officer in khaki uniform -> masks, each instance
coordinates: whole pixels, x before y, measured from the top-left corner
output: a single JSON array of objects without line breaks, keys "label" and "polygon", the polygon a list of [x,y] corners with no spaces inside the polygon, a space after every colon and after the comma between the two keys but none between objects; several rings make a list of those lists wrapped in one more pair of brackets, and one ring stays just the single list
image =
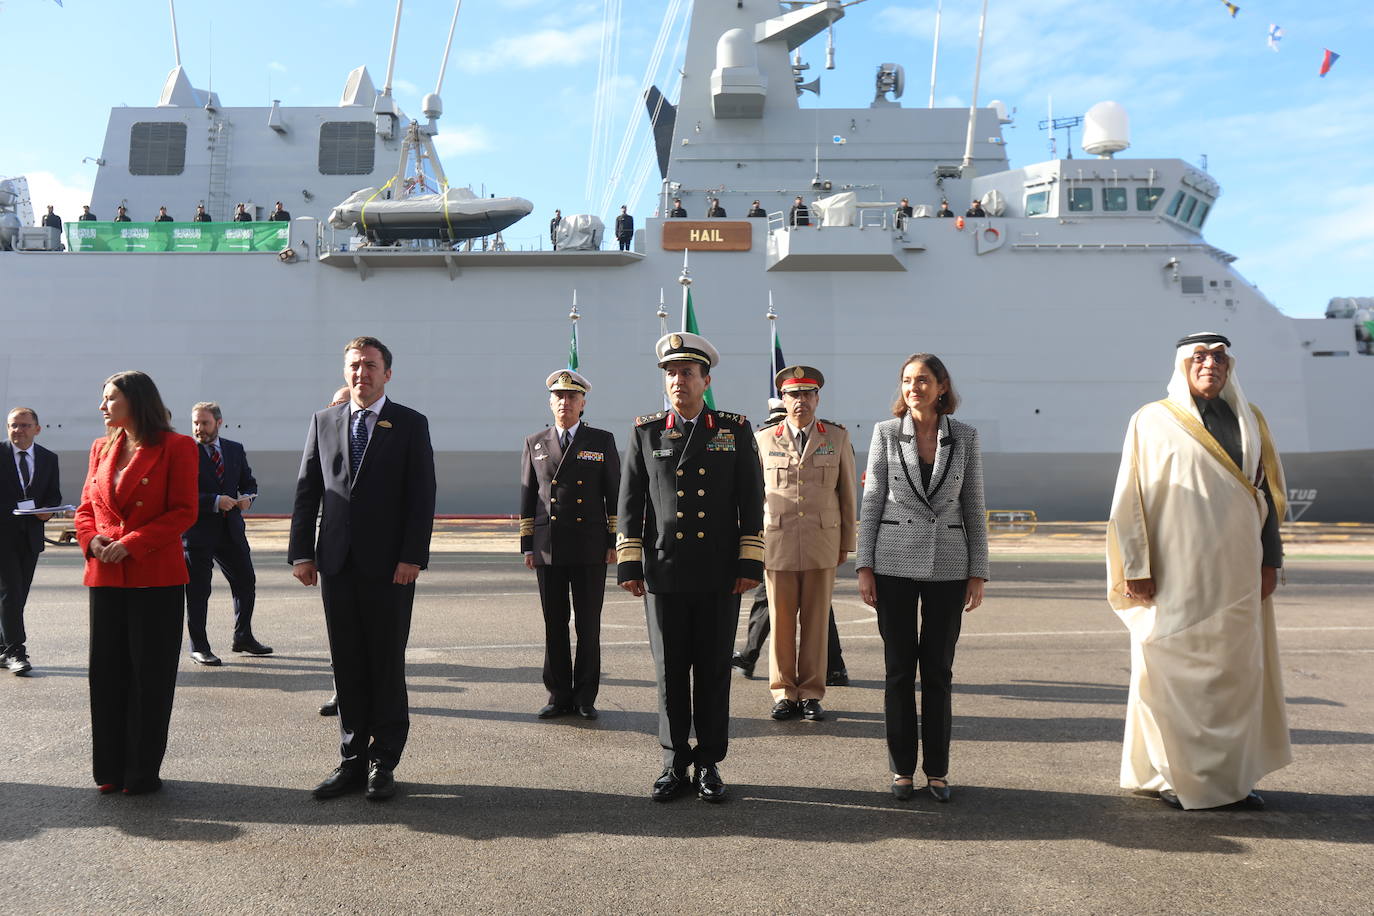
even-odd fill
[{"label": "officer in khaki uniform", "polygon": [[825,696],[828,616],[836,569],[856,547],[855,461],[846,429],[815,417],[824,376],[817,368],[801,365],[784,368],[774,379],[787,411],[787,420],[755,433],[765,479],[765,571],[772,635],[770,650],[770,688],[775,704],[770,715],[777,720],[798,716],[817,722],[825,717],[819,701]]},{"label": "officer in khaki uniform", "polygon": [[[537,715],[543,720],[574,713],[588,720],[599,717],[595,705],[600,675],[600,624],[608,563],[613,562],[617,493],[620,480],[619,456],[613,433],[586,425],[581,419],[590,382],[577,371],[566,369],[553,372],[545,381],[555,425],[526,438],[521,463],[521,501],[520,540],[526,566],[536,572],[544,618],[546,649],[542,676],[550,699]],[[574,614],[577,648],[574,663],[568,632],[570,613]]]},{"label": "officer in khaki uniform", "polygon": [[[619,496],[616,580],[635,597],[649,595],[645,610],[659,693],[659,731],[664,767],[650,794],[655,801],[668,802],[691,787],[707,802],[724,801],[725,787],[717,765],[727,755],[731,652],[737,628],[741,594],[758,586],[763,572],[763,481],[752,430],[744,416],[708,408],[703,399],[719,354],[706,339],[683,331],[663,336],[655,347],[671,409],[637,419],[628,444]],[[690,785],[687,780],[687,765],[696,767]]]}]

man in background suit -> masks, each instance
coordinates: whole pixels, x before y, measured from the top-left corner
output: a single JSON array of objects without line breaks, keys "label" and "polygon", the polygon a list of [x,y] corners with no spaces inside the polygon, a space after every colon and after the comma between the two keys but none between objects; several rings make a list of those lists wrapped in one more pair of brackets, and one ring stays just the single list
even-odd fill
[{"label": "man in background suit", "polygon": [[368,800],[389,799],[395,792],[394,770],[405,746],[409,723],[404,663],[417,577],[428,562],[436,495],[434,460],[426,416],[387,399],[384,390],[392,375],[392,352],[376,337],[357,337],[344,348],[344,373],[351,395],[349,403],[317,412],[312,418],[298,478],[288,553],[295,577],[305,586],[320,584],[337,694],[341,736],[340,765],[312,791],[317,799],[327,799],[365,788]]},{"label": "man in background suit", "polygon": [[39,553],[44,549],[43,524],[51,515],[14,516],[13,509],[56,506],[61,502],[58,462],[54,453],[33,443],[41,428],[35,409],[15,406],[8,414],[8,440],[0,445],[0,663],[17,676],[25,676],[33,669],[27,654],[24,612]]},{"label": "man in background suit", "polygon": [[620,214],[616,217],[615,228],[615,235],[619,244],[619,250],[624,251],[630,250],[634,235],[634,217],[628,213],[627,207],[622,205]]},{"label": "man in background suit", "polygon": [[[573,712],[587,720],[598,718],[595,703],[600,677],[600,623],[608,564],[613,562],[620,461],[613,433],[588,426],[581,420],[590,383],[573,369],[554,371],[546,380],[555,425],[526,438],[522,456],[520,541],[526,567],[536,571],[545,626],[546,649],[542,676],[550,698],[537,715],[544,720]],[[570,610],[574,610],[577,639],[576,662],[572,660],[568,632]]]},{"label": "man in background suit", "polygon": [[274,650],[255,639],[252,629],[256,581],[243,516],[258,493],[242,444],[220,437],[223,420],[221,408],[216,402],[200,402],[192,406],[192,431],[199,445],[198,519],[182,537],[190,579],[186,589],[187,628],[191,646],[190,658],[198,665],[219,666],[222,662],[211,650],[206,628],[214,565],[218,565],[229,585],[234,605],[234,625],[231,647],[233,652],[267,656]]}]

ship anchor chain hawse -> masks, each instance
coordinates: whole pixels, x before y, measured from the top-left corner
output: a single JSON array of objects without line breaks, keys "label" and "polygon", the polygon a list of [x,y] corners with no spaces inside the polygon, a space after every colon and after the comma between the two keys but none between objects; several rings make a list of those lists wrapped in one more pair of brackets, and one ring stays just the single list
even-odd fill
[{"label": "ship anchor chain hawse", "polygon": [[[846,424],[861,447],[893,394],[899,361],[914,351],[938,352],[959,381],[962,418],[980,430],[989,509],[1048,521],[1106,517],[1128,415],[1159,396],[1176,339],[1199,329],[1226,334],[1244,368],[1248,395],[1263,406],[1288,475],[1290,519],[1374,522],[1374,301],[1333,299],[1324,319],[1284,316],[1204,234],[1222,188],[1210,174],[1178,158],[1131,158],[1128,112],[1105,100],[1084,115],[1080,156],[1011,166],[1001,137],[1012,113],[995,100],[959,109],[904,105],[905,73],[898,63],[844,61],[875,72],[873,95],[844,108],[801,108],[799,95],[818,90],[796,52],[823,34],[843,43],[846,2],[697,1],[687,35],[679,99],[655,86],[643,98],[660,180],[654,216],[639,215],[630,251],[603,250],[605,214],[565,214],[556,250],[513,250],[500,234],[534,210],[521,196],[491,197],[451,183],[435,151],[447,50],[421,121],[408,118],[391,94],[397,35],[380,92],[365,65],[346,73],[337,106],[233,106],[194,84],[179,56],[153,105],[111,108],[91,201],[123,201],[142,218],[164,202],[203,200],[211,222],[69,222],[61,231],[29,227],[23,180],[0,181],[0,303],[10,335],[2,399],[42,407],[45,445],[59,453],[65,478],[80,480],[96,424],[90,401],[111,372],[138,367],[156,379],[170,405],[217,399],[252,444],[263,512],[289,512],[306,422],[339,383],[340,346],[359,333],[382,337],[396,355],[392,388],[431,419],[441,514],[509,513],[514,495],[511,474],[524,435],[543,409],[528,380],[567,352],[564,316],[571,289],[580,295],[580,365],[597,382],[596,425],[623,430],[662,402],[651,350],[661,328],[654,309],[690,251],[695,315],[723,358],[711,381],[718,403],[752,415],[764,413],[765,328],[760,316],[772,297],[791,357],[827,368],[827,415]],[[286,222],[230,222],[238,201],[263,221],[279,198],[294,217]],[[730,218],[664,218],[676,197],[695,216],[717,197]],[[981,201],[983,217],[938,218],[940,202]],[[788,208],[798,195],[810,205],[809,226],[789,225]],[[259,332],[221,345],[214,340],[227,323]],[[93,302],[127,317],[115,324],[92,321]],[[911,217],[894,215],[902,197],[912,205]],[[767,216],[744,218],[756,199]]]}]

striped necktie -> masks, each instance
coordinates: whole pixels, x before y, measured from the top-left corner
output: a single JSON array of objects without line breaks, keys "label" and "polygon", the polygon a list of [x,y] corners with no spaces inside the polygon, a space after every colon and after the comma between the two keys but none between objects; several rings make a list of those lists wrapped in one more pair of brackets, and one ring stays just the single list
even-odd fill
[{"label": "striped necktie", "polygon": [[225,471],[221,453],[217,445],[212,443],[208,448],[217,480],[223,481]]},{"label": "striped necktie", "polygon": [[24,497],[27,498],[29,489],[31,482],[31,473],[29,467],[29,455],[27,451],[19,451],[19,467],[23,493]]},{"label": "striped necktie", "polygon": [[356,412],[354,419],[354,424],[350,439],[350,465],[351,475],[355,480],[367,446],[369,435],[366,419],[371,414],[371,410],[363,409]]}]

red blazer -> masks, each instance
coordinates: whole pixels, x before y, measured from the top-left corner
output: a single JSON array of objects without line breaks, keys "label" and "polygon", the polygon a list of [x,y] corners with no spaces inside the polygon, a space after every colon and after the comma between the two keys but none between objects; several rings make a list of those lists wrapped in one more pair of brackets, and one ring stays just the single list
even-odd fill
[{"label": "red blazer", "polygon": [[[115,461],[120,450],[118,444],[106,451],[107,439],[96,439],[91,448],[88,473],[75,519],[78,540],[87,559],[83,583],[88,586],[136,588],[181,585],[189,580],[180,537],[197,519],[198,460],[197,445],[191,437],[167,432],[160,443],[138,448],[116,487],[113,482]],[[103,563],[89,555],[90,541],[100,534],[122,543],[130,555],[120,563]]]}]

